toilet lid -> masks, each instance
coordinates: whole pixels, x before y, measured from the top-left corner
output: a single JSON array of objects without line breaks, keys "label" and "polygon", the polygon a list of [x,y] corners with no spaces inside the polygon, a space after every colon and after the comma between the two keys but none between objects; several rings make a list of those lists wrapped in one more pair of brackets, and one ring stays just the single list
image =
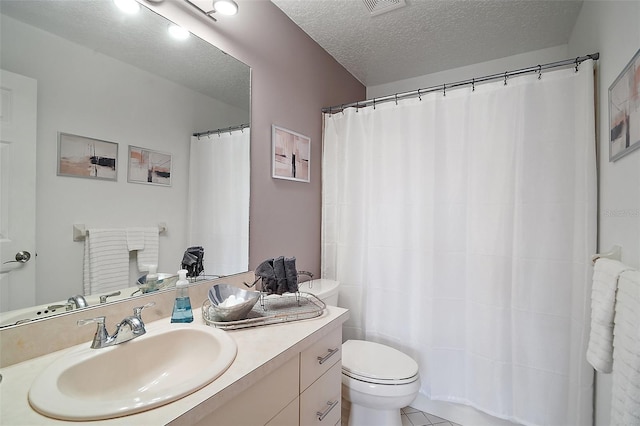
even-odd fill
[{"label": "toilet lid", "polygon": [[416,380],[418,372],[418,365],[414,360],[405,354],[393,348],[373,342],[358,340],[349,340],[342,344],[342,369],[343,373],[353,378],[373,383],[394,384],[408,383]]}]

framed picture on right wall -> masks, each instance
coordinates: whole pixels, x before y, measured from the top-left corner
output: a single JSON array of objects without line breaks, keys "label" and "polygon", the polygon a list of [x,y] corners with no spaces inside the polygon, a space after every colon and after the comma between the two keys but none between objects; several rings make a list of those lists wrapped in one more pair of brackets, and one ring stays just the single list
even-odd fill
[{"label": "framed picture on right wall", "polygon": [[640,148],[640,51],[639,49],[620,74],[609,88],[609,161],[615,161],[635,150]]}]

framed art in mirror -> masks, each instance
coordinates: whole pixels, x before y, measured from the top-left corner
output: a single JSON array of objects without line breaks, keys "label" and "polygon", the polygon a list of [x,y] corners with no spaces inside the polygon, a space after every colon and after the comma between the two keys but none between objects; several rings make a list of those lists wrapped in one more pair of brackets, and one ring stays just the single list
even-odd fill
[{"label": "framed art in mirror", "polygon": [[311,141],[309,137],[272,124],[272,177],[282,179],[305,182],[310,182],[310,148]]},{"label": "framed art in mirror", "polygon": [[609,161],[615,161],[640,147],[640,49],[634,56],[609,88],[609,132],[610,136],[609,149]]},{"label": "framed art in mirror", "polygon": [[58,148],[57,171],[58,176],[66,176],[117,181],[117,169],[118,147],[117,143],[100,140],[92,138],[60,132],[58,134]]},{"label": "framed art in mirror", "polygon": [[171,186],[171,178],[172,158],[171,154],[133,146],[129,146],[128,165],[128,182],[137,183],[142,183],[166,186]]}]

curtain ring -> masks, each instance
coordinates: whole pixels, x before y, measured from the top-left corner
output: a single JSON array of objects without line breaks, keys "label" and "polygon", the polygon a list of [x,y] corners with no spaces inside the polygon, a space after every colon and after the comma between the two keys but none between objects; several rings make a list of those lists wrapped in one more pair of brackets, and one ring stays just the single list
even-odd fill
[{"label": "curtain ring", "polygon": [[376,98],[374,98],[373,101],[373,108],[375,111],[376,107]]},{"label": "curtain ring", "polygon": [[393,96],[395,96],[395,103],[397,107],[398,104],[398,95],[397,93]]},{"label": "curtain ring", "polygon": [[421,97],[421,93],[419,88],[417,92],[419,99],[419,101],[422,101]]},{"label": "curtain ring", "polygon": [[579,57],[576,57],[575,62],[575,72],[577,73],[579,69]]},{"label": "curtain ring", "polygon": [[330,105],[329,110],[330,117],[332,114],[332,108]]},{"label": "curtain ring", "polygon": [[541,65],[538,65],[538,80],[542,79],[541,78]]},{"label": "curtain ring", "polygon": [[475,90],[475,78],[473,78],[472,81],[472,92],[476,91]]},{"label": "curtain ring", "polygon": [[341,111],[344,116],[344,104],[342,104],[341,107]]},{"label": "curtain ring", "polygon": [[443,96],[447,97],[446,96],[446,84],[443,84]]},{"label": "curtain ring", "polygon": [[504,85],[506,86],[507,84],[508,72],[505,71],[504,78]]},{"label": "curtain ring", "polygon": [[360,103],[356,102],[356,113],[360,112],[359,111],[359,104]]}]

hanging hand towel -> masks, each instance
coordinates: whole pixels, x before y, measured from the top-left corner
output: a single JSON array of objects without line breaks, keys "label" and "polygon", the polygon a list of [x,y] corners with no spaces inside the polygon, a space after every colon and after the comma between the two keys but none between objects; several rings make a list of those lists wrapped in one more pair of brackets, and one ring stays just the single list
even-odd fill
[{"label": "hanging hand towel", "polygon": [[625,271],[619,276],[615,311],[614,344],[611,398],[611,405],[610,426],[619,426],[640,425],[640,275],[639,271]]},{"label": "hanging hand towel", "polygon": [[144,248],[137,251],[137,265],[139,271],[149,271],[149,265],[158,265],[159,259],[159,231],[158,227],[147,227],[145,228],[141,228],[144,234]]},{"label": "hanging hand towel", "polygon": [[610,373],[612,369],[613,357],[613,332],[616,291],[620,274],[630,268],[618,261],[605,258],[599,258],[594,267],[592,292],[591,313],[591,331],[586,356],[587,360],[599,373]]},{"label": "hanging hand towel", "polygon": [[611,425],[640,425],[640,271],[627,271],[620,274],[618,293],[616,305],[615,332],[614,342],[615,352],[613,358],[613,375],[611,395]]},{"label": "hanging hand towel", "polygon": [[127,247],[126,234],[124,229],[89,229],[85,242],[83,276],[85,296],[99,293],[108,292],[128,287],[129,273],[129,251]]}]

